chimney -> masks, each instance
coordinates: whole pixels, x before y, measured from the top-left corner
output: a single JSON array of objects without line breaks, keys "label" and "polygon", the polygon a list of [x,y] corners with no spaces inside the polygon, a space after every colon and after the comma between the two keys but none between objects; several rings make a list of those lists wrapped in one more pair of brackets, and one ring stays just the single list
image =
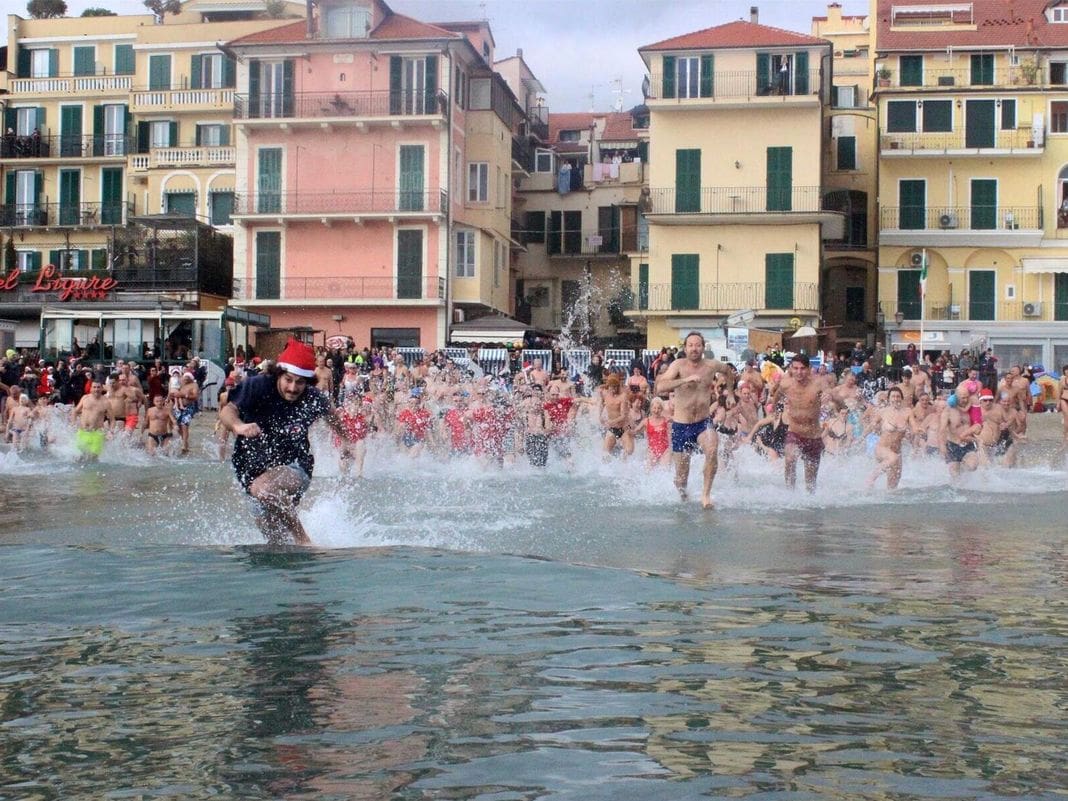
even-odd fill
[{"label": "chimney", "polygon": [[750,21],[754,24],[758,24],[759,20],[759,11],[757,6],[750,6]]},{"label": "chimney", "polygon": [[521,59],[522,59],[523,55],[523,51],[522,48],[517,48],[516,53],[517,57]]}]

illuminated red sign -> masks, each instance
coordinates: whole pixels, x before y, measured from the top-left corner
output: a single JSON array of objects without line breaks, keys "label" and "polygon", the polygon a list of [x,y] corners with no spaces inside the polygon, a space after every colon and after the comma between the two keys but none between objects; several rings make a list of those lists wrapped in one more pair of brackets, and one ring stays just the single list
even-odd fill
[{"label": "illuminated red sign", "polygon": [[[34,284],[30,288],[30,292],[57,293],[59,301],[69,301],[103,300],[119,284],[114,278],[97,276],[75,277],[64,277],[53,264],[43,266]],[[20,275],[19,270],[11,270],[0,282],[0,291],[10,291],[18,288]]]}]

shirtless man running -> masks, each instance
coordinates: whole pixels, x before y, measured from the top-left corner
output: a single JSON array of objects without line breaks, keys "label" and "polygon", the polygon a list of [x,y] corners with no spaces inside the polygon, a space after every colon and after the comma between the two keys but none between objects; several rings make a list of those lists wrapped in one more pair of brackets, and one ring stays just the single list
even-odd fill
[{"label": "shirtless man running", "polygon": [[71,421],[77,423],[76,445],[81,455],[79,458],[95,461],[100,455],[103,449],[106,437],[106,424],[114,425],[115,419],[112,409],[112,405],[104,395],[104,388],[100,378],[93,378],[89,394],[83,396],[71,412]]},{"label": "shirtless man running", "polygon": [[703,336],[696,331],[686,335],[683,346],[684,357],[676,359],[657,379],[655,388],[658,395],[674,392],[671,432],[672,457],[676,467],[675,484],[681,499],[685,500],[692,452],[702,450],[705,456],[701,502],[705,509],[714,507],[711,490],[718,464],[718,435],[710,426],[709,414],[714,387],[718,374],[730,375],[724,362],[704,358],[705,342]]},{"label": "shirtless man running", "polygon": [[808,355],[798,354],[791,359],[787,375],[780,381],[774,393],[775,397],[785,396],[786,405],[783,419],[787,427],[784,457],[785,480],[788,487],[793,488],[796,483],[796,465],[799,455],[803,461],[806,487],[809,492],[814,492],[823,446],[819,416],[822,404],[823,384],[813,379]]}]

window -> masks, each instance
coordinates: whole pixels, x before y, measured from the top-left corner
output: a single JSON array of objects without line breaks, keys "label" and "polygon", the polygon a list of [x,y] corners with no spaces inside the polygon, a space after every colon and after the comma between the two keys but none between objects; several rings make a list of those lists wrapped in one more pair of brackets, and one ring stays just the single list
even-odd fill
[{"label": "window", "polygon": [[164,212],[180,214],[190,216],[195,216],[196,212],[196,193],[191,191],[164,192]]},{"label": "window", "polygon": [[900,73],[899,80],[900,86],[907,87],[918,87],[923,85],[923,55],[904,55],[899,57]]},{"label": "window", "polygon": [[210,212],[210,221],[213,226],[232,225],[232,215],[234,203],[234,192],[232,191],[214,191],[209,194]]},{"label": "window", "polygon": [[700,59],[696,57],[679,57],[676,63],[676,74],[677,98],[696,98],[700,96],[699,86],[700,82]]},{"label": "window", "polygon": [[166,90],[171,88],[171,55],[167,54],[149,55],[149,90]]},{"label": "window", "polygon": [[525,222],[525,232],[524,243],[545,243],[545,227],[546,219],[544,211],[530,211],[526,213]]},{"label": "window", "polygon": [[1068,6],[1062,6],[1051,9],[1051,17],[1050,15],[1051,22],[1058,23],[1068,23]]},{"label": "window", "polygon": [[356,4],[327,5],[323,10],[325,22],[323,28],[323,35],[328,38],[366,38],[371,25],[371,13],[368,7]]},{"label": "window", "polygon": [[1051,133],[1068,133],[1068,101],[1055,101],[1050,104],[1051,113],[1050,116]]},{"label": "window", "polygon": [[1068,84],[1068,62],[1058,61],[1051,61],[1049,65],[1050,77],[1050,85],[1063,85]]},{"label": "window", "polygon": [[488,202],[488,183],[489,165],[485,162],[476,162],[468,164],[468,185],[467,198],[468,202],[472,202],[483,203]]},{"label": "window", "polygon": [[281,243],[281,233],[277,231],[257,231],[255,239],[256,280],[255,295],[256,299],[280,299]]},{"label": "window", "polygon": [[96,48],[92,45],[88,46],[75,46],[73,49],[74,71],[74,75],[79,76],[95,75],[96,71]]},{"label": "window", "polygon": [[17,266],[19,272],[29,272],[41,269],[41,253],[37,251],[32,251],[20,250],[16,252]]},{"label": "window", "polygon": [[1016,99],[1003,99],[1001,102],[1001,122],[1000,126],[1001,130],[1016,130]]},{"label": "window", "polygon": [[535,173],[555,173],[555,167],[554,162],[555,160],[553,151],[544,149],[535,149]]},{"label": "window", "polygon": [[842,136],[837,138],[837,170],[857,170],[856,147],[856,136]]},{"label": "window", "polygon": [[475,276],[475,231],[456,231],[456,278],[470,278]]},{"label": "window", "polygon": [[[193,88],[221,88],[225,85],[224,78],[224,57],[220,54],[204,54],[194,57],[193,75],[191,81]],[[198,70],[197,64],[199,64],[199,76],[196,74]]]},{"label": "window", "polygon": [[887,133],[912,133],[916,131],[916,118],[917,114],[915,101],[888,101],[887,106]]},{"label": "window", "polygon": [[993,85],[994,81],[994,56],[991,52],[982,54],[975,54],[971,56],[971,85]]},{"label": "window", "polygon": [[24,107],[15,109],[16,127],[15,131],[16,135],[22,137],[31,136],[33,132],[38,126],[38,109],[35,107]]},{"label": "window", "polygon": [[835,106],[841,108],[852,108],[856,107],[857,90],[856,86],[838,86],[833,88],[835,89]]},{"label": "window", "polygon": [[229,127],[223,124],[198,124],[196,128],[196,145],[213,147],[218,146],[224,146],[229,144]]},{"label": "window", "polygon": [[765,258],[765,309],[792,309],[794,304],[793,292],[794,272],[794,253],[766,253]]},{"label": "window", "polygon": [[923,103],[923,132],[952,132],[952,100],[928,100]]},{"label": "window", "polygon": [[491,94],[491,81],[487,78],[478,78],[469,80],[468,93],[468,108],[475,110],[487,110],[491,108],[490,104]]},{"label": "window", "polygon": [[560,142],[579,142],[581,137],[581,130],[560,130],[558,138]]},{"label": "window", "polygon": [[172,123],[169,121],[153,121],[149,123],[149,146],[152,148],[162,148],[174,146],[171,140],[171,127]]},{"label": "window", "polygon": [[53,60],[49,49],[36,49],[31,51],[30,61],[31,67],[30,77],[37,78],[52,77],[51,64]]},{"label": "window", "polygon": [[114,71],[116,75],[132,75],[135,71],[135,60],[133,46],[128,44],[123,44],[114,46]]}]

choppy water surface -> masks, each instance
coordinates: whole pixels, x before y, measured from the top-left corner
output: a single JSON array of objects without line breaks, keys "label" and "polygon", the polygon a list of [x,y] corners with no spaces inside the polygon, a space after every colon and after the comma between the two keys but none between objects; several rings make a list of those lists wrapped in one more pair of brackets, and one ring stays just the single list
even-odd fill
[{"label": "choppy water surface", "polygon": [[827,465],[816,496],[784,493],[777,469],[747,459],[717,485],[720,510],[710,514],[676,502],[668,475],[647,476],[640,467],[581,460],[570,474],[405,463],[372,452],[366,480],[353,487],[338,480],[324,458],[303,512],[317,550],[284,553],[261,548],[226,467],[206,458],[164,463],[114,451],[93,468],[37,456],[0,455],[0,798],[23,799],[682,799],[716,797],[805,799],[1062,798],[1068,783],[1068,648],[1066,474],[1037,463],[948,485],[942,465],[910,463],[901,493],[859,491],[866,461]]}]

